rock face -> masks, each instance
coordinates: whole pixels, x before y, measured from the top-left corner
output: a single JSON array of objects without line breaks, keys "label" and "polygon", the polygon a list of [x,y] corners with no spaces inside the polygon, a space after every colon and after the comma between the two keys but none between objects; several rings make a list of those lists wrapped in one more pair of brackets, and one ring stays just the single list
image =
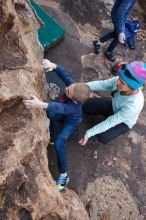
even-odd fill
[{"label": "rock face", "polygon": [[59,220],[80,219],[89,220],[88,216],[83,205],[79,200],[76,194],[68,190],[62,194],[57,191],[54,180],[52,178],[48,169],[47,150],[49,121],[47,120],[45,112],[41,110],[27,110],[22,103],[23,98],[29,98],[31,93],[43,99],[47,99],[47,95],[43,71],[41,66],[41,62],[43,58],[43,50],[37,39],[37,31],[39,24],[27,0],[0,0],[0,46],[1,50],[0,57],[0,220],[6,219],[11,220],[23,219],[32,220],[30,219]]}]

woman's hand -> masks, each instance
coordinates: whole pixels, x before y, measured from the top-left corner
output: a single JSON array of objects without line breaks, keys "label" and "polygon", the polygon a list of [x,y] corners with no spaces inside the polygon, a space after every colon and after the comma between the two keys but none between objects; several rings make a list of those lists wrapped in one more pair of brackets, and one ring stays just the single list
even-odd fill
[{"label": "woman's hand", "polygon": [[88,138],[86,134],[84,137],[80,139],[79,144],[83,145],[87,145],[85,144],[87,143],[89,138]]}]

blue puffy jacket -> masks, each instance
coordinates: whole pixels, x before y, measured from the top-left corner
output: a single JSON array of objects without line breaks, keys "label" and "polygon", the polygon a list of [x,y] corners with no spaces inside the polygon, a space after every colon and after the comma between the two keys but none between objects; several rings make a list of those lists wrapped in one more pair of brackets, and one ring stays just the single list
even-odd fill
[{"label": "blue puffy jacket", "polygon": [[138,31],[141,27],[141,26],[138,20],[127,20],[125,24],[125,29],[124,34],[125,32],[126,39],[125,43],[129,46],[130,49],[134,49],[136,48],[135,37]]}]

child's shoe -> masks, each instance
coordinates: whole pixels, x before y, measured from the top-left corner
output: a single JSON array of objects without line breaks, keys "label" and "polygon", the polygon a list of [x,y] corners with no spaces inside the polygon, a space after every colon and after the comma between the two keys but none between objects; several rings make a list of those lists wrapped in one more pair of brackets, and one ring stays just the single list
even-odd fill
[{"label": "child's shoe", "polygon": [[53,147],[54,143],[54,139],[52,138],[50,138],[48,144],[48,145],[52,145]]},{"label": "child's shoe", "polygon": [[52,145],[54,145],[54,141],[49,140],[48,145],[54,146]]},{"label": "child's shoe", "polygon": [[99,41],[96,40],[92,42],[95,49],[95,53],[98,54],[99,54],[100,49],[101,45]]},{"label": "child's shoe", "polygon": [[109,61],[114,62],[116,61],[116,56],[111,52],[106,51],[104,55],[105,55],[105,56]]},{"label": "child's shoe", "polygon": [[57,187],[60,193],[61,192],[62,192],[67,184],[69,183],[69,176],[65,176],[65,177],[60,175],[59,180],[58,178],[56,185],[57,183]]}]

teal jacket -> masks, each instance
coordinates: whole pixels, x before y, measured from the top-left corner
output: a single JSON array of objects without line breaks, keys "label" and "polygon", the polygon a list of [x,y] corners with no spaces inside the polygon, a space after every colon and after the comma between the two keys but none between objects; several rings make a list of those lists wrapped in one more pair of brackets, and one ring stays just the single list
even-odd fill
[{"label": "teal jacket", "polygon": [[[131,129],[138,119],[139,114],[142,110],[144,103],[144,97],[142,93],[141,89],[139,89],[138,93],[133,95],[127,96],[125,96],[121,95],[119,91],[116,92],[112,98],[112,106],[114,114],[92,128],[88,130],[87,130],[86,134],[89,138],[90,137],[100,133],[104,132],[113,127],[119,124],[124,123]],[[87,83],[87,84],[93,92],[94,91],[113,91],[117,90],[117,82],[119,77],[118,76],[107,80],[99,81],[95,81]]]}]

